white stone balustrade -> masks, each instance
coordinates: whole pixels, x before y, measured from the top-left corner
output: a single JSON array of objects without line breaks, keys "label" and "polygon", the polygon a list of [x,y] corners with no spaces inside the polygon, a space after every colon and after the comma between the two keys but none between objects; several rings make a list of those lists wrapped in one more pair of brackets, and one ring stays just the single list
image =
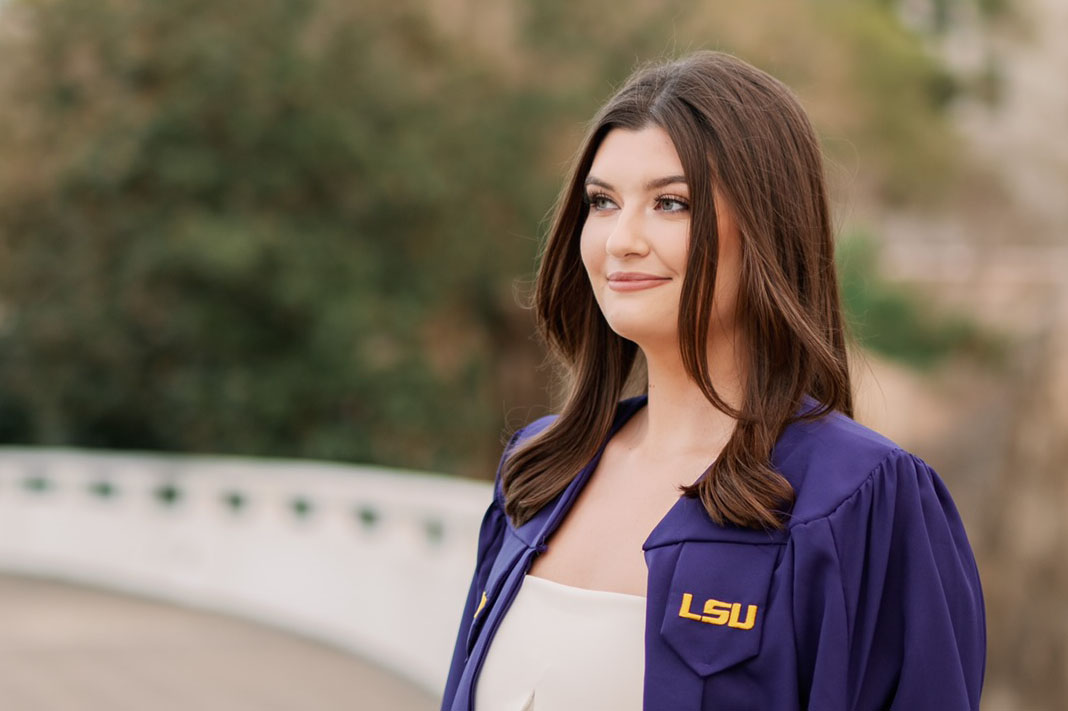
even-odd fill
[{"label": "white stone balustrade", "polygon": [[304,461],[259,460],[231,457],[169,456],[0,447],[0,567],[2,571],[90,584],[257,620],[348,649],[403,676],[434,694],[441,692],[473,563],[479,523],[490,498],[489,484],[413,472]]}]

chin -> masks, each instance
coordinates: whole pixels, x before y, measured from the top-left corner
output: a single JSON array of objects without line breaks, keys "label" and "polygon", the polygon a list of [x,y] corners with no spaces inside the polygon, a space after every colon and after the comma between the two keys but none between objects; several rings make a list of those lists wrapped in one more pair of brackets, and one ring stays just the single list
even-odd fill
[{"label": "chin", "polygon": [[[653,347],[660,347],[677,342],[677,334],[675,330],[675,321],[673,317],[670,321],[662,321],[651,323],[644,318],[641,323],[628,322],[621,319],[608,321],[609,327],[619,336],[635,343],[644,350]],[[664,324],[669,324],[671,328],[665,329]]]}]

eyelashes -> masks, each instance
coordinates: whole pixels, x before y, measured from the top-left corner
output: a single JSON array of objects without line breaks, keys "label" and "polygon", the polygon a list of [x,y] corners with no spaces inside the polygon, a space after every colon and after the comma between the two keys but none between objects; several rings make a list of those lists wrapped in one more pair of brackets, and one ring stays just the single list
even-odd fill
[{"label": "eyelashes", "polygon": [[605,193],[587,193],[583,192],[583,203],[589,208],[593,208],[595,204],[602,200],[610,202],[612,201]]},{"label": "eyelashes", "polygon": [[[689,210],[690,205],[688,200],[677,195],[663,194],[656,197],[653,203],[661,208],[660,211],[668,213],[681,213]],[[602,201],[610,203],[614,205],[612,198],[605,193],[601,192],[588,193],[584,192],[582,198],[584,205],[588,208],[595,211],[602,209],[599,204]],[[665,203],[675,205],[674,209],[662,209]]]},{"label": "eyelashes", "polygon": [[674,203],[678,205],[678,208],[673,210],[665,210],[665,212],[673,213],[674,212],[686,212],[689,208],[689,202],[677,196],[664,195],[657,198],[657,204],[668,203]]}]

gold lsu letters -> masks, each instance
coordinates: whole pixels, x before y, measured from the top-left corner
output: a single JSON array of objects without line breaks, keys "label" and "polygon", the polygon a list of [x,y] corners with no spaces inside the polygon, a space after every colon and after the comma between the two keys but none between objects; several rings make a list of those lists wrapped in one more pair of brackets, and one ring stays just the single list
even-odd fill
[{"label": "gold lsu letters", "polygon": [[729,627],[744,630],[751,630],[755,625],[758,608],[752,604],[747,606],[745,620],[740,620],[742,604],[738,603],[723,602],[715,599],[709,599],[704,603],[703,614],[695,614],[690,611],[693,595],[685,592],[682,597],[682,602],[679,612],[679,617],[690,619],[715,625],[725,625]]}]

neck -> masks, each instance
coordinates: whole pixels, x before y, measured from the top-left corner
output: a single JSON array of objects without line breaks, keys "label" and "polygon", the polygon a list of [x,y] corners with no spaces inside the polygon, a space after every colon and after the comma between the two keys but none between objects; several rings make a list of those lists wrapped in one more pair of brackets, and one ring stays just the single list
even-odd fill
[{"label": "neck", "polygon": [[[637,424],[633,446],[650,457],[705,456],[710,460],[715,458],[732,434],[736,420],[715,407],[705,396],[697,384],[684,369],[677,344],[659,349],[641,348],[646,359],[648,375],[648,402]],[[715,390],[731,408],[739,408],[744,399],[744,368],[741,355],[734,342],[720,339],[708,349],[710,376]]]}]

